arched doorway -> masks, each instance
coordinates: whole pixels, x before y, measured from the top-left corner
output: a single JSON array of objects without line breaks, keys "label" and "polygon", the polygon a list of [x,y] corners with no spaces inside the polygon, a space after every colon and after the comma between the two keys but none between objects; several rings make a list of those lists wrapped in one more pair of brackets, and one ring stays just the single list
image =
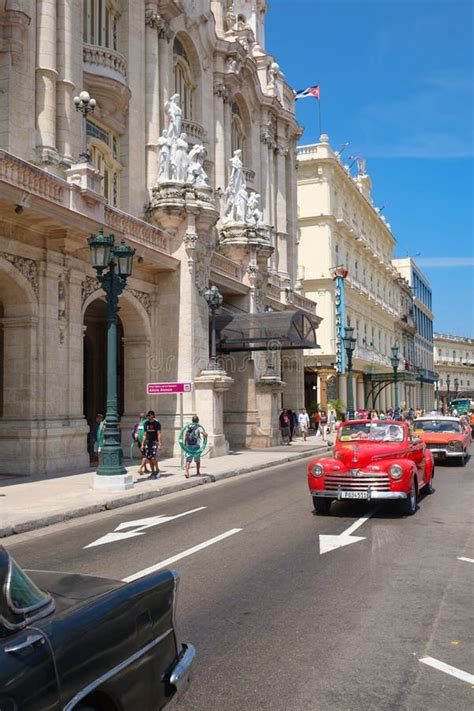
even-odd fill
[{"label": "arched doorway", "polygon": [[[151,334],[149,314],[142,304],[126,289],[120,298],[117,340],[117,378],[118,410],[122,425],[123,447],[129,443],[129,433],[139,412],[145,409],[147,400],[146,387],[149,378]],[[83,317],[84,331],[83,364],[83,389],[84,415],[90,427],[94,424],[97,412],[105,414],[106,401],[107,353],[107,323],[105,298],[97,291],[84,304]]]},{"label": "arched doorway", "polygon": [[[107,307],[104,299],[95,299],[87,308],[84,314],[84,366],[83,393],[84,415],[90,427],[94,424],[97,413],[105,415],[106,403],[107,363]],[[123,326],[119,317],[117,332],[117,380],[118,408],[119,416],[123,416],[124,390],[124,372],[123,365],[124,361]]]}]

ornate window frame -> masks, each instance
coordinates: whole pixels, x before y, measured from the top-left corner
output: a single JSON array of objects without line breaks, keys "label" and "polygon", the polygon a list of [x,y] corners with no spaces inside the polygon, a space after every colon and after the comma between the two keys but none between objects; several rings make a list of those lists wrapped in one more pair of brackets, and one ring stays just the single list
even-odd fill
[{"label": "ornate window frame", "polygon": [[183,119],[192,121],[194,114],[194,94],[196,86],[193,80],[193,75],[187,51],[180,38],[176,36],[173,42],[173,71],[175,90],[180,96]]},{"label": "ornate window frame", "polygon": [[116,51],[118,42],[118,24],[121,13],[120,6],[116,0],[84,0],[83,5],[83,39],[84,43],[102,47]]},{"label": "ornate window frame", "polygon": [[119,203],[120,187],[120,174],[123,168],[118,159],[118,135],[109,128],[95,120],[88,119],[87,123],[88,147],[88,152],[90,156],[92,165],[100,171],[102,177],[101,186],[101,192],[111,206],[118,207]]}]

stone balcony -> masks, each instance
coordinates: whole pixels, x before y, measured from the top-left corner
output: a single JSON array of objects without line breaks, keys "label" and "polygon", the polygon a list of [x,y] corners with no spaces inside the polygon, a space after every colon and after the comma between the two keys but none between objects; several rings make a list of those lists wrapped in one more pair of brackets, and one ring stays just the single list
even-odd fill
[{"label": "stone balcony", "polygon": [[127,63],[125,57],[115,50],[95,45],[83,44],[83,54],[84,70],[92,74],[98,74],[107,76],[123,84],[128,84],[127,77]]},{"label": "stone balcony", "polygon": [[246,180],[247,185],[253,185],[254,183],[256,174],[255,171],[250,168],[244,166],[243,168],[243,172]]},{"label": "stone balcony", "polygon": [[195,122],[188,119],[182,119],[182,131],[186,133],[188,142],[191,144],[202,144],[206,140],[207,134],[203,126]]}]

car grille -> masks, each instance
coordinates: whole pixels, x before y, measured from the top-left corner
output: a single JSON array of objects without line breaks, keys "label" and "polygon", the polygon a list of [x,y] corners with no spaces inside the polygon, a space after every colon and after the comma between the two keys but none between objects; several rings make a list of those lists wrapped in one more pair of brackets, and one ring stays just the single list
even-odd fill
[{"label": "car grille", "polygon": [[438,443],[439,444],[434,443],[430,443],[426,445],[428,449],[446,449],[447,447],[447,445],[446,444]]},{"label": "car grille", "polygon": [[325,489],[337,491],[339,488],[343,491],[366,491],[368,487],[375,491],[390,491],[390,478],[386,475],[373,475],[361,474],[353,476],[349,474],[342,475],[330,474],[325,474]]}]

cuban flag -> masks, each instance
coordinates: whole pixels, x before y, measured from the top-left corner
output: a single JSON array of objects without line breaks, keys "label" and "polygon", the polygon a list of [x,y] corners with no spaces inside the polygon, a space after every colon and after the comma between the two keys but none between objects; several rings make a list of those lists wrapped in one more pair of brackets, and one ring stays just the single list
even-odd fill
[{"label": "cuban flag", "polygon": [[313,97],[319,100],[320,98],[320,89],[319,85],[316,85],[299,91],[295,91],[295,100],[309,97]]}]

